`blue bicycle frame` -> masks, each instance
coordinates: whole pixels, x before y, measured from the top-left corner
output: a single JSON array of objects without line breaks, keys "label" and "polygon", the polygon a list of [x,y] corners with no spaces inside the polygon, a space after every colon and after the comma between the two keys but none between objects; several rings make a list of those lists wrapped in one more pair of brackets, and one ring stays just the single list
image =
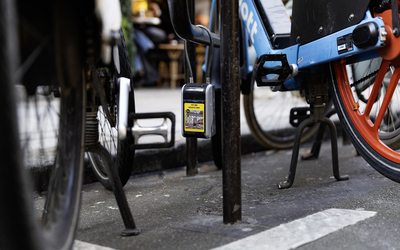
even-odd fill
[{"label": "blue bicycle frame", "polygon": [[[360,23],[314,41],[303,45],[295,45],[282,49],[276,49],[272,46],[271,41],[263,22],[261,20],[260,15],[255,5],[253,0],[239,0],[239,13],[247,34],[244,39],[250,38],[258,56],[266,54],[286,54],[289,64],[296,64],[300,71],[313,66],[333,61],[344,57],[351,58],[351,62],[355,62],[366,59],[378,57],[376,49],[384,46],[384,42],[380,36],[376,44],[366,49],[360,49],[355,46],[351,50],[339,54],[341,47],[337,43],[338,39],[352,33],[355,28],[362,24],[371,22],[376,24],[376,27],[384,29],[385,26],[381,18],[373,18],[369,10],[365,13],[365,17]],[[298,90],[302,88],[302,83],[297,81],[297,77],[284,82],[285,90]],[[277,62],[266,62],[265,65],[269,67],[277,65]]]},{"label": "blue bicycle frame", "polygon": [[[352,33],[358,26],[368,23],[373,23],[379,31],[384,30],[385,26],[383,20],[379,17],[374,18],[371,14],[369,10],[366,10],[364,17],[359,23],[305,44],[300,45],[296,44],[285,48],[276,48],[271,44],[271,39],[263,22],[260,13],[255,4],[255,0],[239,0],[239,10],[244,34],[243,36],[243,49],[249,43],[248,39],[250,38],[258,57],[267,54],[286,54],[288,63],[296,65],[300,72],[315,66],[330,62],[342,58],[346,58],[347,62],[352,63],[378,57],[377,49],[384,46],[385,36],[379,36],[375,45],[363,49],[353,46],[343,51],[343,45],[338,44],[338,39],[342,38]],[[173,0],[168,0],[173,25],[177,34],[186,40],[205,45],[210,45],[210,38],[206,32],[200,28],[190,23],[190,19],[188,15],[188,5],[186,0],[179,1]],[[281,91],[299,90],[303,88],[302,83],[295,77],[286,81]],[[244,49],[243,58],[248,74],[252,71],[249,60],[248,54],[246,49]],[[220,47],[220,40],[218,35],[212,33],[212,39],[216,47]],[[268,61],[263,66],[270,67],[280,65],[276,61]],[[212,0],[211,19],[212,21],[216,4],[216,0]]]},{"label": "blue bicycle frame", "polygon": [[[261,20],[259,12],[256,7],[253,0],[240,0],[239,3],[240,16],[247,35],[245,36],[250,38],[256,51],[258,57],[265,54],[286,54],[289,64],[297,64],[299,71],[311,67],[333,61],[344,57],[351,58],[352,63],[372,58],[378,57],[376,49],[384,46],[384,42],[380,36],[375,45],[364,49],[360,49],[355,46],[351,50],[339,54],[341,47],[337,44],[338,39],[352,33],[357,26],[370,22],[375,23],[378,29],[384,29],[384,24],[381,18],[373,18],[369,10],[365,13],[364,19],[356,25],[344,29],[309,43],[302,45],[295,45],[282,49],[276,49],[272,46],[271,41],[263,22]],[[284,83],[285,90],[298,90],[302,88],[302,84],[296,78],[292,78]],[[277,65],[277,62],[266,62],[264,65],[269,67]],[[246,55],[245,59],[249,58]]]}]

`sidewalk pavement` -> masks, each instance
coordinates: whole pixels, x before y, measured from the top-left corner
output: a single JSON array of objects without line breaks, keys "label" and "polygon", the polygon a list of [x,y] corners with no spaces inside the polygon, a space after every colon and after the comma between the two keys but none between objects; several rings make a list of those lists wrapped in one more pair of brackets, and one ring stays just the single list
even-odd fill
[{"label": "sidewalk pavement", "polygon": [[[76,237],[78,241],[74,250],[93,249],[128,249],[169,249],[179,250],[212,249],[226,250],[231,249],[292,249],[307,250],[322,249],[326,250],[349,249],[399,249],[399,224],[400,186],[379,174],[360,157],[352,145],[339,146],[339,155],[340,173],[349,175],[350,179],[346,181],[336,181],[332,175],[332,161],[330,143],[327,141],[322,144],[320,157],[316,160],[308,161],[299,161],[294,185],[289,189],[281,190],[276,187],[277,183],[286,180],[292,154],[291,150],[270,150],[243,156],[241,160],[241,202],[242,220],[234,224],[223,224],[223,198],[222,171],[218,171],[212,163],[199,166],[199,174],[188,178],[184,169],[158,172],[153,174],[132,177],[124,188],[136,225],[141,231],[141,235],[123,238],[120,234],[124,227],[113,193],[104,189],[99,182],[83,186],[81,214]],[[311,143],[305,143],[300,150],[300,155],[309,152],[311,148]],[[37,207],[44,203],[44,197],[36,197]]]},{"label": "sidewalk pavement", "polygon": [[[223,223],[222,171],[218,171],[205,151],[209,150],[209,140],[199,140],[199,175],[187,178],[184,167],[185,155],[185,141],[180,135],[179,121],[177,124],[175,148],[159,150],[138,150],[135,154],[136,171],[124,188],[128,202],[133,214],[136,224],[143,233],[134,237],[121,237],[120,233],[124,228],[113,193],[106,190],[98,183],[83,186],[82,208],[76,238],[75,250],[86,249],[258,249],[297,249],[301,250],[318,249],[397,249],[400,235],[399,224],[399,202],[400,198],[399,185],[382,176],[367,164],[362,157],[358,157],[353,145],[343,145],[339,142],[339,159],[340,173],[349,175],[350,179],[346,181],[336,181],[332,175],[332,163],[330,142],[323,142],[318,160],[310,161],[299,161],[294,185],[290,189],[280,190],[275,187],[278,182],[286,180],[290,164],[291,150],[269,150],[258,152],[265,149],[256,144],[243,146],[248,141],[253,141],[242,112],[241,116],[242,142],[243,156],[241,160],[241,198],[242,220],[232,225]],[[180,120],[180,91],[167,89],[141,89],[136,91],[136,104],[138,112],[173,111]],[[312,143],[305,143],[300,150],[300,155],[310,151]],[[43,207],[44,197],[39,195],[35,199],[36,207]],[[150,171],[159,171],[154,174],[137,174]],[[86,176],[90,175],[91,169],[87,167]]]}]

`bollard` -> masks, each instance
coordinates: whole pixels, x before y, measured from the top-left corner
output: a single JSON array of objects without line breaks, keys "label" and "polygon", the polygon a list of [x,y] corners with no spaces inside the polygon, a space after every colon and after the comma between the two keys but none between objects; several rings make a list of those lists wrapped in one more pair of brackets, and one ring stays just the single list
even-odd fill
[{"label": "bollard", "polygon": [[240,146],[240,88],[239,65],[239,50],[238,37],[240,37],[239,30],[239,25],[238,0],[223,0],[221,3],[221,25],[220,29],[221,39],[220,61],[221,69],[222,120],[222,158],[223,180],[223,221],[225,224],[234,223],[241,220],[241,164],[240,155],[241,151]]}]

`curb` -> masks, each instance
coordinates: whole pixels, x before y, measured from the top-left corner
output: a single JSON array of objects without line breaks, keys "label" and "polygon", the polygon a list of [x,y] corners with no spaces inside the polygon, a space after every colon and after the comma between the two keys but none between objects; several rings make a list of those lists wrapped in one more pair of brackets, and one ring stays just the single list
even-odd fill
[{"label": "curb", "polygon": [[[186,152],[186,147],[184,141],[175,145],[173,148],[163,149],[136,150],[135,153],[134,167],[132,171],[132,175],[146,174],[153,172],[174,169],[185,166]],[[46,191],[49,183],[51,170],[51,166],[48,165],[39,167],[29,168],[29,172],[32,177],[34,189],[38,192]],[[266,148],[261,145],[255,140],[251,134],[241,135],[241,155],[244,155],[267,150],[275,150]],[[211,140],[202,140],[198,142],[198,164],[213,161],[211,145]],[[89,184],[97,181],[95,176],[88,161],[85,161],[84,166],[84,184]],[[343,135],[341,123],[335,122],[337,129],[338,137]],[[329,134],[326,129],[324,139],[325,140],[329,139]],[[309,141],[313,141],[314,137],[312,137]],[[287,132],[287,129],[281,132]]]}]

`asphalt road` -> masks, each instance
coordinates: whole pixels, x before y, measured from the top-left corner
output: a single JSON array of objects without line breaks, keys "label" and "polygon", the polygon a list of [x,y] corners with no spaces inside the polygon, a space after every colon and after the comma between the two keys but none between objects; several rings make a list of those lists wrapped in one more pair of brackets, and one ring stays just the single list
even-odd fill
[{"label": "asphalt road", "polygon": [[[266,239],[274,239],[273,232],[291,239],[296,231],[303,240],[332,226],[333,230],[301,243],[294,248],[301,249],[400,249],[400,220],[399,216],[400,196],[400,186],[380,175],[360,157],[356,155],[355,149],[351,145],[339,147],[339,161],[341,174],[349,174],[350,180],[337,182],[332,176],[330,143],[324,141],[319,159],[312,161],[299,161],[296,177],[294,184],[290,189],[278,190],[275,184],[286,179],[289,167],[291,151],[269,151],[244,156],[241,163],[242,171],[242,221],[231,225],[222,224],[222,172],[217,170],[212,164],[200,166],[200,175],[193,177],[185,177],[185,169],[142,176],[132,177],[124,188],[137,225],[142,231],[140,235],[132,237],[123,237],[119,234],[124,228],[113,194],[97,183],[84,186],[80,220],[77,233],[75,249],[209,249],[223,246],[222,249],[244,249],[243,245],[238,248],[228,248],[227,243],[240,244],[251,241],[254,246],[247,249],[268,249],[267,243],[252,239],[259,235]],[[320,226],[321,218],[310,223],[317,228],[304,230],[304,226],[296,227],[297,222],[320,216],[322,212],[328,221]],[[369,217],[345,224],[346,220],[353,217],[353,213],[367,212]],[[340,220],[328,214],[332,211],[348,214]],[[285,245],[278,242],[274,249],[288,249]],[[307,153],[311,144],[302,147],[300,153]],[[43,201],[43,197],[36,197],[38,207]],[[287,228],[279,231],[282,226]]]}]

